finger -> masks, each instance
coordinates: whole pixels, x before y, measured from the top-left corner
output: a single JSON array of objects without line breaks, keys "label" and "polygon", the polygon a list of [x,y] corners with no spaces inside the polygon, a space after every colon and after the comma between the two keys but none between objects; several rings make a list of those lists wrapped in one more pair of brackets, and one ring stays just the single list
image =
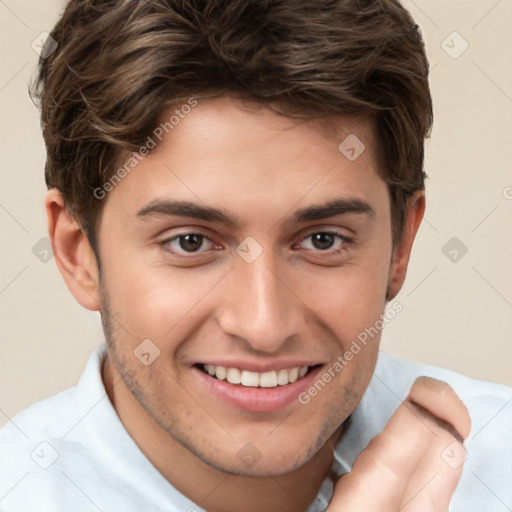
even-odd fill
[{"label": "finger", "polygon": [[465,457],[465,451],[463,445],[455,439],[451,432],[453,430],[444,427],[445,422],[440,422],[424,409],[419,409],[418,413],[424,423],[432,432],[428,439],[429,445],[418,462],[407,483],[400,508],[401,512],[436,512],[448,510],[449,505],[462,473],[462,467]]},{"label": "finger", "polygon": [[452,442],[469,434],[470,423],[466,408],[447,384],[428,378],[420,378],[414,384],[409,395],[392,416],[382,433],[378,435],[358,457],[351,472],[338,480],[328,512],[336,512],[344,510],[373,512],[398,510],[402,507],[424,512],[446,510],[461,473],[447,467],[441,456],[442,448]]},{"label": "finger", "polygon": [[465,439],[470,435],[471,423],[468,410],[452,388],[445,382],[425,376],[421,376],[415,381],[409,393],[408,399],[424,408],[434,416],[452,425],[455,430],[460,436],[460,440]]},{"label": "finger", "polygon": [[424,423],[418,420],[418,413],[413,405],[406,400],[397,409],[382,432],[370,441],[367,447],[357,458],[353,466],[352,471],[338,480],[333,497],[327,512],[339,512],[343,511],[358,512],[375,512],[379,511],[391,512],[399,509],[410,478],[430,443],[431,431]]},{"label": "finger", "polygon": [[434,436],[430,441],[430,448],[424,452],[423,457],[408,482],[401,507],[402,512],[425,512],[447,510],[454,492],[462,474],[462,466],[465,459],[466,452],[462,442],[470,434],[471,422],[467,409],[449,385],[444,382],[426,377],[420,377],[413,386],[407,400],[417,408],[418,418],[422,420],[426,426],[430,426]]}]

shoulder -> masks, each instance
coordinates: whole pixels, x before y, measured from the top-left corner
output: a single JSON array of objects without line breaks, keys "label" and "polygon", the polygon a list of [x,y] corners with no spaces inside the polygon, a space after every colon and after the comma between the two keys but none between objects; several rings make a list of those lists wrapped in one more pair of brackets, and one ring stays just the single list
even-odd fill
[{"label": "shoulder", "polygon": [[105,353],[104,344],[91,355],[77,386],[35,404],[15,416],[0,432],[0,512],[51,512],[75,510],[86,512],[121,510],[127,512],[145,510],[175,512],[192,508],[193,503],[176,491],[143,454],[124,427],[109,399],[102,380],[101,371]]},{"label": "shoulder", "polygon": [[392,355],[382,351],[380,351],[375,373],[382,375],[385,379],[395,381],[398,387],[410,386],[416,377],[425,375],[448,382],[461,397],[465,396],[469,398],[477,396],[485,396],[492,395],[507,400],[512,399],[512,387],[492,382],[472,378],[448,369],[406,360]]},{"label": "shoulder", "polygon": [[[35,493],[42,498],[46,493],[53,492],[62,474],[56,479],[58,463],[62,453],[85,451],[83,447],[70,434],[84,415],[84,410],[94,402],[94,385],[87,394],[80,390],[80,385],[84,388],[90,387],[90,383],[101,380],[99,369],[104,353],[102,346],[91,355],[85,371],[78,385],[36,403],[22,411],[9,420],[0,430],[0,510],[19,510],[22,503],[26,504],[35,498],[29,494]],[[39,505],[43,511],[42,501],[38,500]]]},{"label": "shoulder", "polygon": [[[469,410],[472,422],[472,433],[476,432],[484,426],[494,414],[500,411],[501,418],[496,423],[504,429],[506,420],[512,413],[512,388],[504,385],[475,379],[447,369],[405,360],[391,355],[381,351],[369,385],[354,415],[356,419],[364,417],[365,422],[370,421],[372,429],[376,431],[382,430],[391,415],[401,402],[406,398],[413,383],[420,376],[427,376],[447,382],[455,391]],[[372,410],[379,414],[371,414]]]},{"label": "shoulder", "polygon": [[105,348],[102,344],[90,356],[84,371],[77,385],[38,402],[25,409],[12,418],[0,431],[0,447],[15,446],[28,440],[34,441],[40,438],[63,438],[76,419],[86,412],[87,407],[94,404],[95,400],[105,395],[105,391],[101,378],[101,367],[105,354]]},{"label": "shoulder", "polygon": [[52,467],[58,459],[65,443],[66,430],[70,429],[73,422],[78,416],[76,411],[75,388],[71,388],[56,395],[34,404],[11,419],[0,431],[0,510],[16,511],[36,502],[32,502],[34,494],[41,497],[49,490],[54,487],[55,477]]},{"label": "shoulder", "polygon": [[396,395],[396,399],[403,400],[407,395],[415,379],[420,376],[429,376],[447,382],[454,390],[469,410],[472,423],[472,428],[469,442],[477,438],[477,434],[485,430],[501,429],[505,437],[511,437],[510,432],[512,424],[512,387],[504,385],[472,378],[447,369],[418,363],[401,359],[383,352],[379,356],[379,361],[376,367],[374,377],[368,389],[369,399],[374,400],[385,395]]},{"label": "shoulder", "polygon": [[59,439],[63,438],[75,418],[79,416],[77,408],[76,387],[73,387],[36,403],[25,409],[9,420],[0,430],[0,460],[7,460],[3,457],[7,451],[11,453],[27,450],[36,446],[39,441],[51,439]]}]

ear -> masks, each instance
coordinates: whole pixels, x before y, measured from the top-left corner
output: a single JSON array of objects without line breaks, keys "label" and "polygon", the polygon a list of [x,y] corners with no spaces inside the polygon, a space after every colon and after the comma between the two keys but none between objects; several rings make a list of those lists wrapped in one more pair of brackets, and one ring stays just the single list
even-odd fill
[{"label": "ear", "polygon": [[99,274],[96,258],[87,238],[74,217],[68,211],[60,192],[55,189],[50,189],[47,194],[45,204],[47,216],[49,236],[51,241],[55,259],[60,272],[68,288],[77,301],[84,307],[93,311],[99,311]]},{"label": "ear", "polygon": [[408,264],[413,243],[418,229],[423,217],[426,203],[424,190],[417,192],[407,200],[407,217],[401,239],[398,245],[394,248],[390,271],[386,300],[390,301],[398,294],[405,280]]}]

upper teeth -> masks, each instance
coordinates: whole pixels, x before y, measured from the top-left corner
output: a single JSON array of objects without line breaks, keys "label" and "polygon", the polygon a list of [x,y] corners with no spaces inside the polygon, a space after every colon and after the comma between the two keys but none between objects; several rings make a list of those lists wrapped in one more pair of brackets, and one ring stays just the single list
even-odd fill
[{"label": "upper teeth", "polygon": [[240,384],[249,387],[265,387],[270,388],[295,382],[299,378],[303,377],[308,372],[308,366],[289,368],[276,371],[275,370],[261,373],[256,372],[206,364],[204,367],[208,374],[220,380],[225,380],[232,384]]}]

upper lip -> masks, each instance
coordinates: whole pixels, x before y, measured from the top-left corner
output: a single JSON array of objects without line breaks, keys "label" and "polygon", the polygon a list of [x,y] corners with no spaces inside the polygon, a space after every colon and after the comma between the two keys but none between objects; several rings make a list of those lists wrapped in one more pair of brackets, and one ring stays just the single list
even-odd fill
[{"label": "upper lip", "polygon": [[220,366],[228,368],[236,368],[240,370],[245,370],[259,373],[263,373],[271,371],[276,371],[284,369],[289,369],[297,367],[314,366],[321,364],[321,363],[308,360],[284,360],[268,362],[267,363],[239,360],[208,360],[195,363],[201,365],[207,365]]}]

